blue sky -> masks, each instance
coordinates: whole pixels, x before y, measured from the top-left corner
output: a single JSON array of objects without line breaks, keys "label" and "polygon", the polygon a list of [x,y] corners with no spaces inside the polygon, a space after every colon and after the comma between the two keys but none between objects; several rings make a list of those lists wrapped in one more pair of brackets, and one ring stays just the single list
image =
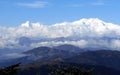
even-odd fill
[{"label": "blue sky", "polygon": [[116,24],[120,24],[120,0],[0,0],[0,26],[17,26],[26,21],[37,22],[39,22],[43,24],[52,24],[67,21],[71,21],[78,20],[82,18],[98,18],[107,22],[111,22]]}]

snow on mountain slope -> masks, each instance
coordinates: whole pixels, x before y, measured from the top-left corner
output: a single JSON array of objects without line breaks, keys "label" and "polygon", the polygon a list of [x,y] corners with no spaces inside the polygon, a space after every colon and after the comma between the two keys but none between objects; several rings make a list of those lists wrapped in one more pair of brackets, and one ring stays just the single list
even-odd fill
[{"label": "snow on mountain slope", "polygon": [[[25,23],[21,24],[21,26],[15,27],[0,27],[0,48],[16,48],[27,49],[42,46],[52,46],[64,44],[70,44],[78,46],[82,48],[95,48],[99,49],[103,48],[120,50],[120,25],[117,25],[110,23],[105,22],[97,18],[92,18],[86,19],[85,18],[72,22],[68,22],[58,23],[51,25],[43,25],[39,23],[31,23],[28,21]],[[29,46],[28,48],[28,43],[27,45],[23,44],[21,46],[19,39],[23,37],[25,37],[29,39],[31,39],[27,41],[30,42]]]}]

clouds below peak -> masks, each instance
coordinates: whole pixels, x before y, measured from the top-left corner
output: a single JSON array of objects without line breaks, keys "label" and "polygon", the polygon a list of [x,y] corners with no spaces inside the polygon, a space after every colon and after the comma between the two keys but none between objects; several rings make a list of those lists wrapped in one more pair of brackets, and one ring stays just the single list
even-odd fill
[{"label": "clouds below peak", "polygon": [[0,55],[0,60],[3,60],[1,61],[11,59],[19,58],[27,56],[28,55],[17,53],[9,53],[11,54],[6,54]]},{"label": "clouds below peak", "polygon": [[64,44],[70,44],[78,46],[82,48],[95,48],[100,49],[104,48],[115,49],[119,50],[120,48],[120,46],[118,45],[120,42],[120,27],[119,25],[111,24],[113,23],[108,23],[96,18],[94,18],[84,19],[86,18],[71,22],[68,22],[58,23],[51,25],[45,25],[38,23],[31,23],[28,21],[25,23],[21,24],[21,26],[17,27],[8,27],[10,28],[4,27],[0,27],[0,48],[7,48],[5,47],[14,48],[18,48],[27,49],[42,46],[52,46]]}]

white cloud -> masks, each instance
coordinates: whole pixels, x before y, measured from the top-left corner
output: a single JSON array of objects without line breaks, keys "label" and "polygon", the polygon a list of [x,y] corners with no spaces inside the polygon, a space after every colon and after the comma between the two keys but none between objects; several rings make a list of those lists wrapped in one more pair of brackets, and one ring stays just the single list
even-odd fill
[{"label": "white cloud", "polygon": [[103,2],[98,1],[100,2],[95,2],[91,3],[91,5],[96,6],[102,6],[106,4]]},{"label": "white cloud", "polygon": [[2,60],[13,59],[23,57],[28,55],[17,53],[9,53],[11,54],[6,54],[0,55],[0,60]]},{"label": "white cloud", "polygon": [[36,2],[26,3],[18,3],[17,5],[26,7],[35,8],[42,8],[47,6],[48,4],[48,2],[38,1],[34,1]]},{"label": "white cloud", "polygon": [[[120,42],[120,25],[116,25],[111,23],[107,23],[103,21],[96,18],[92,18],[88,19],[83,19],[72,22],[68,22],[58,23],[51,25],[43,25],[39,23],[31,23],[28,21],[20,26],[16,27],[0,27],[0,48],[7,48],[5,47],[12,48],[16,48],[23,49],[23,52],[26,48],[27,50],[35,47],[44,46],[52,46],[64,44],[70,44],[78,46],[82,48],[91,48],[89,47],[96,48],[104,48],[115,49],[119,50],[120,48],[119,44]],[[19,40],[22,37],[26,37],[30,39],[31,40],[27,40],[29,41],[24,40],[25,44],[27,42],[29,42],[29,46],[27,45],[20,45]]]},{"label": "white cloud", "polygon": [[44,46],[48,46],[52,47],[53,46],[57,46],[65,44],[69,44],[81,47],[81,48],[85,48],[86,47],[88,42],[85,40],[80,40],[76,41],[53,41],[45,42],[35,43],[31,44],[31,47],[37,47]]},{"label": "white cloud", "polygon": [[117,50],[120,49],[120,40],[119,40],[115,39],[117,40],[112,40],[111,46],[112,48]]},{"label": "white cloud", "polygon": [[75,7],[80,7],[93,6],[102,6],[106,4],[102,1],[95,1],[97,2],[92,2],[80,3],[71,4],[70,6]]}]

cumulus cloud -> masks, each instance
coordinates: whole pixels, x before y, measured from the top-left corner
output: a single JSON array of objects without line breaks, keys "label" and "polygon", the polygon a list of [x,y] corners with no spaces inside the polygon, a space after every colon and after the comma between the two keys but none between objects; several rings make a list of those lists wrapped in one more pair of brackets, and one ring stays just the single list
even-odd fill
[{"label": "cumulus cloud", "polygon": [[34,1],[36,2],[26,3],[18,3],[17,5],[26,7],[35,8],[42,8],[47,6],[48,4],[48,2],[38,1]]},{"label": "cumulus cloud", "polygon": [[110,23],[105,22],[96,18],[92,18],[86,19],[84,18],[76,21],[70,22],[57,23],[52,25],[43,25],[39,23],[31,23],[28,21],[25,23],[21,24],[21,26],[15,27],[0,27],[0,48],[18,48],[24,51],[35,47],[44,46],[55,46],[65,44],[70,44],[78,46],[82,48],[86,48],[105,49],[120,50],[120,26]]}]

